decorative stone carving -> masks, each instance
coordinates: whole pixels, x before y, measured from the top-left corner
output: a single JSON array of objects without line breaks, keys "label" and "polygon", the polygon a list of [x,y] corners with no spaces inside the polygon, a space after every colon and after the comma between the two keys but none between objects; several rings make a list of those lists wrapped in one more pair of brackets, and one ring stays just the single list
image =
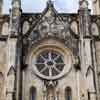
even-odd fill
[{"label": "decorative stone carving", "polygon": [[37,22],[35,26],[33,23],[33,27],[32,25],[30,32],[29,30],[30,33],[26,34],[26,37],[24,39],[24,44],[26,40],[26,42],[27,46],[26,44],[26,50],[30,45],[30,47],[34,44],[40,40],[44,39],[45,38],[53,38],[58,39],[64,42],[65,45],[73,51],[76,51],[74,52],[77,56],[77,53],[76,53],[78,49],[78,44],[75,33],[77,34],[78,32],[77,25],[76,27],[76,22],[74,23],[73,21],[72,26],[72,27],[76,28],[75,29],[74,33],[73,31],[70,27],[70,25],[68,20],[69,18],[71,22],[72,19],[71,18],[66,16],[66,19],[63,20],[63,16],[62,18],[57,12],[53,6],[54,5],[48,4],[48,5],[44,12],[43,11],[43,15],[39,19],[38,24]]},{"label": "decorative stone carving", "polygon": [[19,30],[20,22],[20,17],[18,16],[17,18],[16,16],[12,18],[12,22],[10,26],[11,30],[11,35],[18,35],[18,34],[20,31],[19,32],[20,28]]},{"label": "decorative stone carving", "polygon": [[80,9],[88,8],[88,1],[86,0],[80,0]]},{"label": "decorative stone carving", "polygon": [[28,21],[24,21],[22,31],[24,35],[28,30],[29,30],[30,26]]},{"label": "decorative stone carving", "polygon": [[[89,66],[86,73],[87,85],[88,90],[91,92],[95,92],[96,90],[95,89],[94,83],[93,79],[94,81],[93,75],[94,77],[94,69],[90,66]],[[90,82],[91,82],[91,83],[90,84]]]},{"label": "decorative stone carving", "polygon": [[13,1],[13,7],[16,8],[20,8],[20,5],[18,0],[14,0],[16,1]]},{"label": "decorative stone carving", "polygon": [[[71,65],[72,59],[71,55],[69,51],[65,51],[65,53],[60,50],[60,48],[57,49],[57,46],[56,48],[52,46],[48,46],[50,47],[42,47],[40,51],[37,47],[37,50],[35,50],[39,52],[38,54],[36,51],[36,55],[32,55],[31,58],[31,65],[33,69],[35,74],[39,77],[43,79],[49,80],[53,80],[63,77],[63,76],[68,74],[70,71],[72,66]],[[66,65],[64,62],[66,59]],[[42,53],[41,51],[42,49]],[[67,56],[64,56],[65,55]]]},{"label": "decorative stone carving", "polygon": [[[91,40],[95,38],[96,39],[89,43],[93,43],[97,38],[99,42],[100,24],[100,16],[89,15],[87,2],[86,0],[80,0],[81,2],[81,10],[79,14],[67,14],[57,13],[57,12],[52,4],[51,0],[49,0],[48,5],[48,6],[43,13],[35,13],[29,14],[23,13],[20,17],[20,1],[22,0],[12,0],[14,1],[13,8],[16,8],[11,12],[10,21],[9,20],[9,15],[5,15],[0,17],[0,30],[1,34],[0,38],[2,42],[3,41],[4,41],[9,37],[3,35],[8,35],[9,30],[8,29],[8,22],[10,22],[11,34],[16,35],[17,35],[20,39],[21,35],[23,40],[17,45],[20,48],[16,50],[16,43],[17,37],[10,36],[9,42],[4,42],[7,44],[4,46],[10,46],[9,50],[8,49],[3,47],[1,42],[0,43],[0,70],[3,70],[5,74],[8,69],[8,67],[12,65],[14,66],[18,60],[19,60],[18,65],[16,68],[25,66],[23,67],[25,68],[21,68],[22,81],[22,83],[20,83],[20,73],[16,75],[19,75],[15,78],[15,72],[14,68],[12,66],[10,69],[8,73],[7,80],[8,87],[3,87],[7,89],[7,93],[6,98],[10,100],[14,99],[13,96],[15,93],[22,94],[18,92],[24,91],[23,92],[23,100],[28,100],[29,98],[29,90],[31,86],[35,86],[37,94],[36,92],[37,98],[35,99],[42,100],[64,100],[65,88],[66,86],[70,86],[72,89],[73,94],[72,95],[72,99],[75,100],[81,99],[83,100],[87,100],[84,93],[83,92],[81,96],[79,91],[89,88],[93,87],[93,77],[95,76],[92,76],[93,73],[91,69],[87,70],[88,66],[84,64],[81,68],[80,60],[82,62],[83,59],[85,59],[84,62],[88,64],[90,57],[92,60],[93,66],[95,62],[96,64],[95,57],[92,59],[93,56],[89,56],[89,51],[88,46],[84,46],[88,43],[85,38],[91,39]],[[51,55],[50,59],[46,59],[39,67],[44,67],[43,64],[51,70],[51,68],[55,69],[59,72],[59,74],[54,75],[61,75],[60,77],[55,77],[51,78],[39,76],[39,74],[33,69],[36,67],[36,63],[31,63],[30,59],[31,60],[35,60],[33,59],[36,58],[35,53],[40,53],[41,51],[38,52],[37,50],[43,48],[44,49],[46,47],[45,52],[50,50],[50,52],[52,51],[55,46],[55,51],[61,53],[64,57],[68,55],[67,54],[62,52],[69,51],[68,59],[66,58],[63,63],[59,63],[61,64],[59,65],[65,64],[68,66],[64,66],[64,70],[63,70],[63,65],[58,71],[55,64],[59,64],[54,62],[53,58],[51,61],[52,56]],[[99,79],[96,78],[95,81],[99,81],[99,84],[97,90],[100,89],[100,47],[100,43],[99,43],[95,45],[96,48],[96,53],[93,49],[91,54],[94,55],[96,54],[97,63],[96,67],[94,66],[97,71]],[[3,75],[3,79],[1,74],[0,72],[0,96],[1,96],[0,100],[4,100],[4,96],[2,94],[3,86],[5,85],[4,81],[5,77]],[[19,90],[21,88],[18,88],[14,87],[14,84],[19,87],[21,87],[17,85],[17,83],[23,85],[22,86],[23,90]],[[18,58],[16,61],[15,57],[16,59],[22,51],[22,56],[23,56],[20,61]],[[95,100],[97,99],[93,99],[93,95],[92,91],[88,91],[92,93],[89,94],[91,99]],[[33,55],[31,59],[31,51],[34,52],[32,51],[36,50]],[[76,69],[80,69],[80,66],[81,70],[76,72],[74,68],[74,64]],[[19,62],[23,59],[22,65],[19,66]],[[6,56],[6,51],[10,51],[12,52],[7,55]],[[29,62],[25,60],[28,55],[27,60],[29,57]],[[87,77],[83,74],[87,71]],[[20,43],[24,43],[21,47],[20,46]],[[23,33],[23,37],[22,34],[20,30],[22,30],[24,34]],[[19,50],[22,47],[23,51]],[[70,63],[69,61],[71,57],[72,58]],[[81,55],[81,51],[82,49],[82,56],[79,55]],[[34,48],[38,47],[40,48],[36,49]],[[18,81],[15,83],[15,79]],[[43,86],[44,84],[44,80],[45,82],[45,86]],[[41,99],[43,95],[44,95],[43,99]],[[84,34],[83,38],[81,35]],[[93,34],[90,34],[90,30],[91,32]],[[92,48],[91,46],[90,50],[90,52]],[[62,53],[60,52],[59,52],[61,49]],[[8,61],[6,65],[6,60]],[[1,66],[4,64],[6,66]],[[91,23],[91,27],[89,26]],[[62,74],[63,75],[60,74],[60,71]],[[19,98],[15,100],[19,100]],[[23,25],[19,25],[22,24],[23,22]],[[85,43],[84,41],[86,41],[86,44]],[[70,66],[68,64],[69,62]],[[85,50],[86,52],[83,51]],[[53,67],[50,66],[52,65]],[[14,91],[15,88],[16,90]],[[43,94],[41,93],[44,92]]]},{"label": "decorative stone carving", "polygon": [[2,35],[8,35],[9,33],[9,26],[8,22],[5,22],[2,27]]},{"label": "decorative stone carving", "polygon": [[38,30],[41,34],[42,38],[44,36],[48,36],[46,35],[51,36],[56,36],[61,38],[63,39],[66,37],[64,37],[66,32],[67,32],[68,27],[68,23],[65,24],[63,21],[58,21],[57,22],[58,18],[54,16],[49,16],[51,17],[47,16],[49,17],[44,17],[39,24],[35,29],[36,30]]},{"label": "decorative stone carving", "polygon": [[71,24],[71,28],[74,33],[77,34],[78,34],[78,27],[77,22],[73,21]]},{"label": "decorative stone carving", "polygon": [[52,81],[44,81],[44,85],[48,88],[49,87],[56,87],[58,83],[58,81],[54,81],[50,80]]},{"label": "decorative stone carving", "polygon": [[96,23],[92,23],[91,26],[91,31],[92,35],[97,36],[99,36],[99,31],[98,27]]}]

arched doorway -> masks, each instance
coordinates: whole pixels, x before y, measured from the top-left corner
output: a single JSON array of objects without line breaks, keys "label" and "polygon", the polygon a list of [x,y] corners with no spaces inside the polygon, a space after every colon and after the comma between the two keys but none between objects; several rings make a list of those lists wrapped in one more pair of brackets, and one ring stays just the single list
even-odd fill
[{"label": "arched doorway", "polygon": [[65,92],[65,100],[72,100],[72,91],[70,87],[66,87]]},{"label": "arched doorway", "polygon": [[31,87],[30,90],[30,100],[36,100],[36,88],[35,87]]}]

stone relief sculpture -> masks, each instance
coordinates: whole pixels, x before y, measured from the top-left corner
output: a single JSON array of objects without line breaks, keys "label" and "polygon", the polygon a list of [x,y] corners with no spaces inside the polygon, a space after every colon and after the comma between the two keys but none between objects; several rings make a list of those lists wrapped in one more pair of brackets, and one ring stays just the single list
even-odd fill
[{"label": "stone relief sculpture", "polygon": [[77,22],[73,21],[71,24],[71,28],[73,31],[74,32],[76,33],[74,34],[78,34],[78,27]]},{"label": "stone relief sculpture", "polygon": [[83,95],[82,93],[81,98],[80,100],[86,100],[84,94]]},{"label": "stone relief sculpture", "polygon": [[23,25],[23,29],[22,30],[23,34],[24,34],[28,31],[30,26],[28,21],[24,21]]},{"label": "stone relief sculpture", "polygon": [[92,23],[91,26],[91,31],[92,35],[97,36],[100,34],[99,32],[98,25],[96,23]]}]

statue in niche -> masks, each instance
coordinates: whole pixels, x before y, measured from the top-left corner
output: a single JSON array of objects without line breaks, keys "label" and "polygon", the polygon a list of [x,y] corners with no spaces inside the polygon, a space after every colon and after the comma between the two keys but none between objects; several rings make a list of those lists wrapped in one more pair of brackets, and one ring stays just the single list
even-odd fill
[{"label": "statue in niche", "polygon": [[59,92],[58,94],[59,90],[60,89],[56,89],[58,88],[56,87],[58,82],[56,81],[45,81],[43,91],[44,96],[43,94],[43,100],[59,100],[58,97],[59,99],[59,94],[58,96]]},{"label": "statue in niche", "polygon": [[51,87],[47,89],[47,97],[48,99],[46,100],[55,100],[55,89],[52,87]]},{"label": "statue in niche", "polygon": [[85,95],[83,94],[82,93],[81,98],[80,100],[85,100]]}]

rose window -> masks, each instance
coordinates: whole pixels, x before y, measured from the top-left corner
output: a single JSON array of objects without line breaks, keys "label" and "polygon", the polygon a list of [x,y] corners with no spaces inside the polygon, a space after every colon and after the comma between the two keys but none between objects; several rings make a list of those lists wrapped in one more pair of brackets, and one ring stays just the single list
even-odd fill
[{"label": "rose window", "polygon": [[63,70],[64,68],[64,64],[65,66],[63,59],[63,57],[60,53],[52,51],[47,51],[40,53],[36,59],[36,64],[35,62],[36,68],[38,71],[38,72],[44,76],[46,76],[50,77],[59,75]]}]

